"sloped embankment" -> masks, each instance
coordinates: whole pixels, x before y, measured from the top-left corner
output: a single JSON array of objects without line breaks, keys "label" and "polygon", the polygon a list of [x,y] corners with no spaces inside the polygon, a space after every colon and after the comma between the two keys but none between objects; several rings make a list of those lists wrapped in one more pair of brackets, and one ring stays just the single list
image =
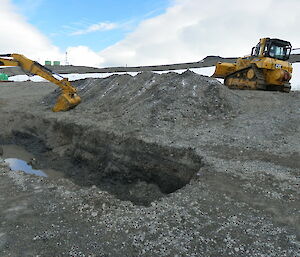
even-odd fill
[{"label": "sloped embankment", "polygon": [[[222,119],[235,113],[239,102],[238,97],[229,90],[221,85],[217,80],[196,74],[190,71],[180,74],[172,72],[162,74],[158,74],[150,72],[144,72],[135,76],[127,75],[113,75],[109,77],[101,79],[87,79],[75,81],[73,84],[78,87],[79,94],[82,98],[82,103],[76,107],[75,111],[88,116],[92,119],[108,122],[114,119],[114,124],[123,121],[125,126],[123,133],[128,128],[135,124],[137,129],[144,129],[156,127],[160,127],[176,123],[176,127],[185,124],[192,127],[197,123],[213,119]],[[51,106],[53,105],[59,91],[58,89],[53,95],[45,97],[45,102]],[[111,130],[118,130],[122,132],[119,127],[112,126]]]},{"label": "sloped embankment", "polygon": [[81,108],[85,108],[89,110],[96,110],[101,113],[108,112],[114,115],[122,115],[124,120],[137,119],[144,125],[157,125],[161,122],[166,121],[189,119],[189,121],[200,120],[213,115],[215,119],[228,114],[232,109],[232,105],[236,101],[226,88],[222,87],[216,80],[196,74],[190,71],[187,71],[182,74],[172,73],[159,74],[148,72],[143,72],[133,77],[129,75],[113,75],[104,79],[88,79],[81,81],[77,81],[78,89],[84,100]]}]

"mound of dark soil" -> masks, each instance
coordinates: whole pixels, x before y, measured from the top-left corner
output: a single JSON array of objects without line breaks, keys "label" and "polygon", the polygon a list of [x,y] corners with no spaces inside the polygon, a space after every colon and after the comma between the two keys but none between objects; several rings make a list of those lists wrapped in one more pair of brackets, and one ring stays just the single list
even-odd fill
[{"label": "mound of dark soil", "polygon": [[[187,119],[191,122],[201,122],[204,120],[224,117],[233,113],[236,105],[238,105],[238,98],[230,93],[229,90],[216,80],[211,78],[194,73],[189,70],[181,74],[171,72],[163,74],[158,74],[150,72],[142,72],[135,76],[127,75],[113,75],[109,77],[100,79],[87,79],[79,80],[73,83],[78,89],[78,93],[82,98],[82,103],[76,108],[94,113],[98,115],[110,116],[108,118],[116,117],[125,120],[131,120],[149,126],[156,126],[160,125],[164,122],[181,122]],[[57,97],[58,91],[44,99],[48,104],[53,105]]]}]

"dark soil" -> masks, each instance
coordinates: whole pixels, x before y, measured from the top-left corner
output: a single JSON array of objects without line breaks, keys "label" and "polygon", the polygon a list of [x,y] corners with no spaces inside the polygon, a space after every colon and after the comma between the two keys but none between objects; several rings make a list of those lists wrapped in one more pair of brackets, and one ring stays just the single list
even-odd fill
[{"label": "dark soil", "polygon": [[229,90],[216,80],[188,71],[182,74],[173,73],[159,74],[145,72],[133,77],[129,75],[113,75],[104,79],[87,79],[74,82],[82,99],[82,103],[68,112],[52,113],[51,108],[59,92],[50,83],[8,83],[0,87],[1,130],[0,144],[22,145],[38,159],[38,168],[52,168],[62,173],[64,178],[42,178],[11,171],[2,163],[0,170],[0,256],[265,256],[300,256],[300,208],[299,204],[300,162],[300,120],[300,92],[292,92],[288,94],[276,92]]}]

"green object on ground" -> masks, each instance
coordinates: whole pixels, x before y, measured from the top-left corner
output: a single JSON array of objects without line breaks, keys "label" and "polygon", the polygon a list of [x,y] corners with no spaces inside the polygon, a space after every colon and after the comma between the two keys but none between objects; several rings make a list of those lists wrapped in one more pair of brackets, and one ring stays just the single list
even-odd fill
[{"label": "green object on ground", "polygon": [[8,81],[8,75],[3,73],[0,73],[0,81]]}]

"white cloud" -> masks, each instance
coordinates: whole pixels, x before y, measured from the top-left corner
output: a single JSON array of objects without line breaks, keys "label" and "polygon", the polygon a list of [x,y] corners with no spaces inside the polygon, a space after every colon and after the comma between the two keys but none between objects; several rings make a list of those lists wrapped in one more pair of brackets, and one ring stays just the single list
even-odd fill
[{"label": "white cloud", "polygon": [[57,47],[52,44],[44,35],[33,26],[28,23],[24,17],[17,13],[17,9],[12,5],[10,0],[1,0],[0,16],[1,18],[0,26],[1,36],[0,45],[1,53],[20,53],[25,55],[35,60],[42,62],[46,59],[55,60],[53,59],[60,60],[64,57],[63,56]]},{"label": "white cloud", "polygon": [[101,63],[103,62],[103,58],[98,54],[87,47],[85,46],[78,46],[74,47],[70,47],[67,49],[68,57],[68,62],[73,65],[90,66],[97,66]]},{"label": "white cloud", "polygon": [[291,41],[295,47],[300,45],[300,37],[296,32],[300,26],[300,21],[297,17],[300,6],[300,2],[296,0],[283,1],[277,0],[253,0],[248,2],[237,0],[212,0],[208,1],[182,0],[176,0],[172,7],[168,8],[165,14],[143,21],[134,32],[130,34],[123,40],[99,53],[104,59],[103,66],[114,65],[123,65],[160,64],[178,62],[197,61],[208,55],[233,56],[242,56],[250,53],[251,47],[255,45],[261,37],[277,37]]},{"label": "white cloud", "polygon": [[106,31],[115,29],[119,27],[117,23],[101,22],[102,23],[93,24],[86,28],[87,29],[78,30],[74,32],[71,33],[71,35],[81,35],[90,33],[98,31]]}]

